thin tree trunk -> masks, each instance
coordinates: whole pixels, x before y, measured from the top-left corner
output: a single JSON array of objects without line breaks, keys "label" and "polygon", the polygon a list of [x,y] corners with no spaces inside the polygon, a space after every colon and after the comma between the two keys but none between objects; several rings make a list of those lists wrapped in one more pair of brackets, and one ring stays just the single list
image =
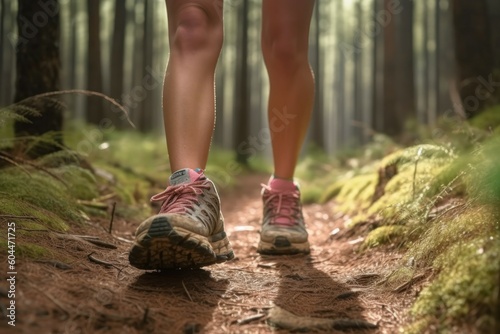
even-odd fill
[{"label": "thin tree trunk", "polygon": [[[17,59],[16,66],[16,90],[14,102],[18,102],[35,95],[47,92],[59,90],[59,70],[60,66],[59,45],[59,10],[58,1],[53,1],[49,11],[42,7],[41,2],[29,0],[18,0],[18,14],[17,19],[19,35],[16,55]],[[40,98],[21,103],[24,105],[37,110],[42,114],[38,117],[26,116],[32,123],[16,122],[14,127],[16,136],[38,136],[51,132],[55,133],[51,138],[53,143],[39,141],[26,153],[33,158],[60,150],[63,143],[62,135],[63,111],[60,102],[53,98]],[[42,24],[34,18],[35,13],[39,18],[46,18],[46,23]],[[23,150],[25,143],[21,143],[19,149]]]},{"label": "thin tree trunk", "polygon": [[413,41],[413,17],[414,13],[412,0],[401,0],[402,12],[395,17],[398,26],[396,31],[398,39],[397,42],[398,55],[397,64],[398,68],[396,72],[396,86],[393,90],[397,93],[397,108],[396,112],[400,119],[399,124],[401,131],[405,121],[416,116],[415,111],[414,80]]},{"label": "thin tree trunk", "polygon": [[[128,96],[123,102],[131,111],[132,120],[141,130],[141,123],[142,103],[144,96],[143,92],[140,87],[144,73],[142,68],[144,52],[137,51],[133,53],[132,70],[131,69],[132,78],[132,85],[130,90],[127,95]],[[138,18],[140,11],[137,9],[142,6],[144,14],[145,0],[136,0],[134,8],[134,37],[133,35],[134,43],[134,50],[143,50],[144,46],[144,25],[137,24]]]},{"label": "thin tree trunk", "polygon": [[319,148],[325,148],[324,131],[324,120],[321,100],[322,92],[322,87],[321,82],[322,78],[321,73],[321,65],[320,30],[320,1],[315,1],[314,20],[314,58],[313,65],[315,81],[315,89],[313,118],[314,130],[312,134],[312,140]]},{"label": "thin tree trunk", "polygon": [[[100,33],[100,0],[88,0],[87,4],[88,12],[88,26],[89,30],[88,45],[88,61],[87,84],[87,88],[92,91],[102,92],[103,86],[102,71],[101,56]],[[103,106],[102,98],[92,97],[88,97],[87,114],[87,121],[94,124],[99,124],[102,118]]]},{"label": "thin tree trunk", "polygon": [[491,27],[490,32],[491,30],[491,37],[493,49],[494,59],[494,65],[496,69],[500,69],[500,2],[497,0],[488,0],[488,9],[490,16],[489,20]]},{"label": "thin tree trunk", "polygon": [[[383,92],[384,88],[384,79],[383,74],[384,62],[384,58],[383,54],[384,50],[384,35],[382,32],[382,28],[374,17],[374,27],[376,27],[373,40],[373,51],[374,65],[372,70],[373,72],[373,125],[374,130],[381,132],[383,131],[383,125],[385,116],[383,112],[384,104]],[[374,4],[373,11],[373,18],[379,11],[384,9],[384,0],[374,0],[373,3]]]},{"label": "thin tree trunk", "polygon": [[[452,26],[451,14],[449,8],[440,6],[438,15],[440,16],[438,30],[439,28],[439,43],[437,47],[439,51],[438,68],[439,79],[438,84],[438,93],[439,95],[437,109],[438,107],[438,113],[444,113],[448,110],[452,110],[452,105],[449,93],[450,91],[450,83],[453,79],[455,66]],[[446,5],[449,6],[449,4],[446,0]],[[440,4],[445,1],[440,0]]]},{"label": "thin tree trunk", "polygon": [[[7,52],[3,47],[0,51],[3,55],[4,59],[3,58],[4,67],[2,71],[2,76],[0,92],[0,96],[3,96],[3,103],[8,104],[12,103],[14,82],[15,60],[15,56],[12,51],[13,49],[12,43],[14,42],[11,35],[8,31],[6,36],[9,43],[9,48],[12,49]],[[5,10],[2,10],[2,24],[10,30],[12,30],[12,28],[16,23],[16,18],[13,12],[12,8],[12,4],[9,0],[9,2],[3,3]],[[6,40],[4,46],[7,47]]]},{"label": "thin tree trunk", "polygon": [[249,138],[249,130],[248,126],[249,120],[249,112],[248,108],[249,104],[248,83],[248,63],[247,59],[248,49],[248,0],[243,0],[240,10],[240,17],[241,23],[239,29],[240,40],[241,44],[239,48],[239,52],[237,58],[238,69],[236,83],[236,87],[235,110],[237,111],[234,116],[236,130],[234,141],[234,146],[236,150],[236,160],[240,163],[246,165],[248,164],[249,155],[238,149],[239,145]]},{"label": "thin tree trunk", "polygon": [[[363,142],[363,133],[362,128],[358,125],[362,123],[363,119],[362,104],[361,98],[362,82],[363,78],[362,75],[361,48],[353,53],[354,63],[353,79],[354,83],[353,96],[353,121],[356,123],[349,127],[353,133],[352,139],[354,140],[354,144],[358,145]],[[361,1],[359,0],[355,2],[356,23],[360,30],[361,29],[363,22],[361,3]],[[353,34],[354,38],[352,43],[356,48],[356,34]]]},{"label": "thin tree trunk", "polygon": [[[470,118],[476,115],[487,106],[488,100],[486,96],[490,87],[481,83],[483,81],[488,82],[489,75],[492,75],[493,65],[493,54],[491,44],[491,36],[486,4],[485,0],[452,0],[453,12],[453,20],[455,32],[455,55],[457,63],[457,84],[460,97],[465,111],[466,117]],[[481,92],[478,94],[477,86],[482,86]]]},{"label": "thin tree trunk", "polygon": [[[153,56],[153,45],[154,33],[153,27],[154,21],[153,19],[154,1],[150,0],[145,0],[144,7],[144,37],[143,44],[144,42],[142,64],[143,78],[147,76],[148,69],[152,70]],[[152,120],[153,108],[153,88],[149,87],[149,85],[143,85],[143,89],[145,90],[145,97],[143,101],[139,126],[140,130],[145,132],[151,130],[153,124]],[[143,84],[142,80],[136,84]]]},{"label": "thin tree trunk", "polygon": [[110,93],[112,98],[119,99],[123,91],[124,69],[125,36],[126,18],[126,2],[123,0],[115,0],[115,18],[114,23],[112,45],[110,67]]},{"label": "thin tree trunk", "polygon": [[[383,129],[384,133],[393,136],[399,135],[402,129],[401,119],[396,110],[396,78],[396,23],[394,18],[392,18],[385,27],[384,32],[384,66],[383,103],[384,121]],[[387,11],[391,4],[391,0],[385,0],[384,5]]]},{"label": "thin tree trunk", "polygon": [[[337,133],[338,142],[340,146],[345,144],[346,131],[343,126],[346,115],[345,108],[345,56],[344,52],[338,52],[336,64],[336,70],[335,91],[334,97],[336,100],[336,112],[338,116],[337,120],[337,124],[334,125]],[[343,4],[342,1],[338,1],[336,8],[337,15],[336,26],[336,37],[338,44],[345,43],[344,36]]]}]

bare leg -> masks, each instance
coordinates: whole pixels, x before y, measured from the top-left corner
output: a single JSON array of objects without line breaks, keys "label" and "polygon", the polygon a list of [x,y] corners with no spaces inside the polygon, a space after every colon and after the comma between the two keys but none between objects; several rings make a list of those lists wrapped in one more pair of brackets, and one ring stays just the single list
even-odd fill
[{"label": "bare leg", "polygon": [[193,1],[179,0],[166,0],[167,5],[169,32],[170,56],[165,78],[164,87],[163,103],[164,119],[171,170],[175,171],[184,168],[205,168],[208,156],[215,119],[214,88],[214,74],[217,61],[222,45],[223,37],[222,14],[222,0],[197,0]]},{"label": "bare leg", "polygon": [[262,12],[263,23],[262,32],[262,46],[263,54],[270,80],[270,94],[268,108],[268,119],[271,133],[274,163],[274,175],[279,178],[292,179],[300,151],[308,127],[314,100],[314,83],[313,76],[308,59],[308,39],[310,22],[314,4],[314,0],[302,0],[298,1],[282,0],[264,0]]}]

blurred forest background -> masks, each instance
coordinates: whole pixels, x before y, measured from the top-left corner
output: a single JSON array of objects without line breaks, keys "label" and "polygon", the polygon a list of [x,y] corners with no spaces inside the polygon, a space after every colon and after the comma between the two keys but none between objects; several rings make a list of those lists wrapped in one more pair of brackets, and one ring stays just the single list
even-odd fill
[{"label": "blurred forest background", "polygon": [[[382,133],[411,142],[416,125],[435,125],[440,115],[466,118],[473,117],[486,107],[497,104],[498,72],[500,65],[500,2],[496,0],[317,0],[310,31],[310,62],[315,73],[316,87],[315,111],[307,142],[332,153],[347,147],[355,147],[368,141],[374,133]],[[58,0],[1,0],[0,47],[0,106],[8,105],[35,94],[56,90],[82,89],[101,92],[117,100],[129,110],[130,116],[139,131],[162,133],[161,109],[162,81],[169,53],[166,9],[164,0],[92,0],[84,1]],[[260,50],[261,0],[226,0],[224,4],[225,42],[217,70],[217,124],[213,142],[224,148],[234,148],[251,136],[258,136],[266,125],[268,81]],[[63,97],[67,106],[64,117],[103,126],[124,129],[131,128],[116,107],[97,97],[72,94]],[[34,73],[44,73],[45,79],[37,82]]]}]

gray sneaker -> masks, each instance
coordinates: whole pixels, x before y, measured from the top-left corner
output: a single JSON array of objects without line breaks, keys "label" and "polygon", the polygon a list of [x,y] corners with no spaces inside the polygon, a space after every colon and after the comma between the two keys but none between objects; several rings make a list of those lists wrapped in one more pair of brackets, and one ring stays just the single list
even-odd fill
[{"label": "gray sneaker", "polygon": [[140,224],[136,231],[134,244],[129,254],[130,265],[140,269],[153,270],[184,268],[196,268],[226,261],[235,257],[224,229],[224,221],[220,209],[220,199],[213,183],[205,176],[201,170],[183,169],[172,174],[170,178],[170,186],[164,191],[152,197],[151,201],[163,201],[159,214],[153,216]]},{"label": "gray sneaker", "polygon": [[263,199],[263,222],[260,234],[261,236],[257,251],[262,254],[272,255],[291,254],[303,253],[306,254],[310,253],[310,248],[308,240],[308,234],[306,230],[300,200],[300,191],[296,184],[289,181],[277,179],[271,179],[268,185],[263,185],[262,197]]}]

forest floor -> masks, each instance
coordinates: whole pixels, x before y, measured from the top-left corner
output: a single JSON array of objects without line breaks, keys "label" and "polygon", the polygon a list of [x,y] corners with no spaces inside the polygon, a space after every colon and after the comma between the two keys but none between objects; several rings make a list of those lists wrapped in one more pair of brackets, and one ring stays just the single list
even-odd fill
[{"label": "forest floor", "polygon": [[[158,272],[144,272],[131,267],[128,262],[128,253],[135,229],[140,222],[118,218],[114,220],[112,234],[108,233],[110,221],[102,218],[95,219],[62,233],[43,230],[25,230],[19,238],[36,239],[37,243],[65,253],[67,260],[21,260],[17,263],[16,300],[16,327],[8,326],[5,320],[0,325],[0,333],[199,333],[286,333],[300,329],[307,332],[350,333],[397,333],[407,322],[407,311],[427,278],[422,277],[394,290],[381,289],[380,284],[402,257],[397,248],[387,246],[360,252],[362,241],[369,231],[369,224],[358,224],[356,228],[347,230],[344,222],[350,218],[335,210],[335,203],[305,205],[304,210],[312,248],[310,256],[261,256],[256,253],[262,208],[259,185],[267,180],[267,175],[253,173],[242,176],[235,185],[221,190],[222,206],[228,234],[236,256],[235,260],[197,270]],[[4,305],[7,291],[0,291],[0,299]],[[6,255],[0,255],[2,263],[6,262]],[[370,324],[377,326],[367,330]]]}]

